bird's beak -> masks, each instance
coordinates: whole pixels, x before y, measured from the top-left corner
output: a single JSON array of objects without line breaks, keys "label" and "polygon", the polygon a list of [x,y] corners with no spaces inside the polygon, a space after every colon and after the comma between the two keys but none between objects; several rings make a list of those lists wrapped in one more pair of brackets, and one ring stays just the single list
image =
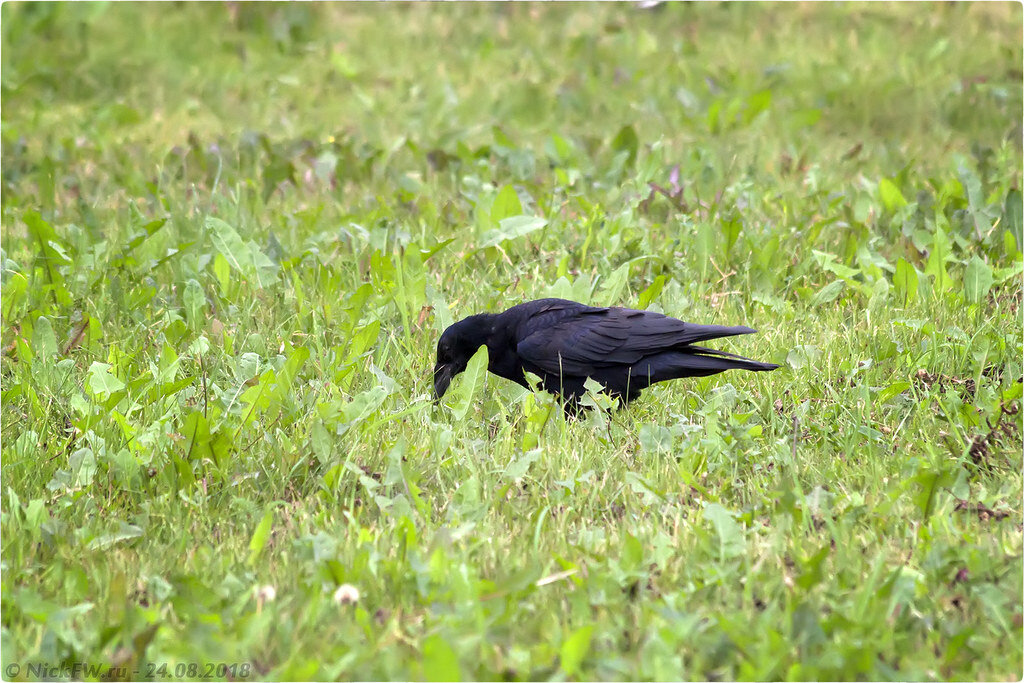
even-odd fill
[{"label": "bird's beak", "polygon": [[447,364],[437,364],[434,369],[434,382],[435,400],[439,400],[446,392],[452,379],[451,366]]}]

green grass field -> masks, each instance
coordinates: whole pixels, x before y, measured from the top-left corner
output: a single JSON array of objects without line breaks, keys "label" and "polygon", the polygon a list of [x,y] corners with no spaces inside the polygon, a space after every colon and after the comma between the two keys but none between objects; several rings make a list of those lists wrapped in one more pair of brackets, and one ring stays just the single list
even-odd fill
[{"label": "green grass field", "polygon": [[[4,680],[91,679],[677,680],[682,679],[1020,680],[1022,664],[1022,7],[1019,3],[551,5],[8,3],[2,5],[2,666]],[[431,370],[439,331],[461,317],[545,296],[653,309],[694,322],[750,325],[760,332],[718,346],[783,368],[659,384],[628,408],[566,421],[554,400],[480,371],[462,374],[440,406],[431,401]]]}]

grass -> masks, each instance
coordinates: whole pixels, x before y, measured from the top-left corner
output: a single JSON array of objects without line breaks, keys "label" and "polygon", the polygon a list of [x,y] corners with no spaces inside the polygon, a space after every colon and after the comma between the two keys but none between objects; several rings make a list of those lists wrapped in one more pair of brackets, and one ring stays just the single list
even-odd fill
[{"label": "grass", "polygon": [[[5,679],[74,678],[217,679],[1015,679],[1022,677],[1021,5],[1017,4],[672,4],[645,11],[631,5],[79,4],[4,3],[2,10],[2,664]],[[476,372],[460,376],[443,406],[429,401],[433,349],[440,330],[460,317],[547,295],[651,308],[694,321],[752,325],[760,334],[728,342],[728,350],[785,366],[769,375],[736,373],[659,385],[627,409],[566,422],[550,398]],[[359,591],[355,602],[334,600],[344,584]]]}]

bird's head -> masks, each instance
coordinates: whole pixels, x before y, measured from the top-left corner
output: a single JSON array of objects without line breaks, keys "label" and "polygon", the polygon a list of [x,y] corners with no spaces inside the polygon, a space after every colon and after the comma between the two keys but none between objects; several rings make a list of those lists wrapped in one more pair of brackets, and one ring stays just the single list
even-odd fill
[{"label": "bird's head", "polygon": [[442,334],[437,345],[436,363],[434,369],[434,381],[435,397],[439,399],[445,394],[453,377],[464,371],[469,361],[479,348],[486,343],[490,333],[489,314],[480,314],[465,319],[451,325]]}]

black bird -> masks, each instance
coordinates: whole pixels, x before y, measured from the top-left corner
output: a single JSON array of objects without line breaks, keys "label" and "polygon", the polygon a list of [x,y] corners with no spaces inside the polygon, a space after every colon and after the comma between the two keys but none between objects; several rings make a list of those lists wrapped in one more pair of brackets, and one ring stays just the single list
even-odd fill
[{"label": "black bird", "polygon": [[482,345],[488,346],[488,371],[529,388],[525,372],[540,376],[542,388],[565,399],[567,406],[575,406],[586,392],[585,381],[589,377],[603,385],[607,393],[628,402],[638,397],[641,391],[654,383],[678,378],[707,376],[731,369],[770,371],[780,366],[694,345],[695,342],[756,332],[748,327],[692,324],[654,312],[615,307],[593,307],[562,299],[543,299],[519,304],[502,313],[473,315],[449,326],[439,338],[433,386],[437,397],[443,396],[454,376],[464,371],[469,360]]}]

